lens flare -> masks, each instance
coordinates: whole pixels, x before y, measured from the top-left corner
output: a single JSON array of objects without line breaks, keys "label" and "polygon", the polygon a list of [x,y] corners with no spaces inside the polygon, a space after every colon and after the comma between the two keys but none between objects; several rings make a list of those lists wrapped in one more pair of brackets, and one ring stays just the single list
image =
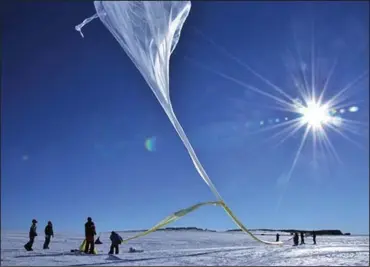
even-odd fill
[{"label": "lens flare", "polygon": [[156,144],[157,138],[155,137],[151,137],[145,140],[145,146],[146,150],[148,150],[150,152],[155,152],[156,150]]},{"label": "lens flare", "polygon": [[353,106],[349,108],[348,111],[351,112],[356,112],[360,109],[356,106]]}]

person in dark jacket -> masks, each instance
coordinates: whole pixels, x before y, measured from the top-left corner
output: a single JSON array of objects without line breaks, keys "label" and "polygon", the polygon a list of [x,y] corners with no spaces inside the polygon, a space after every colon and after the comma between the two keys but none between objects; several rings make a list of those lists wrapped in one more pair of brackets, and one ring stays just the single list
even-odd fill
[{"label": "person in dark jacket", "polygon": [[27,251],[31,251],[33,250],[32,248],[34,241],[34,240],[37,235],[37,221],[38,220],[34,219],[32,220],[32,224],[30,228],[29,235],[29,241],[28,243],[24,245],[24,247]]},{"label": "person in dark jacket", "polygon": [[53,228],[52,222],[50,221],[49,220],[47,226],[46,226],[44,231],[45,233],[45,241],[43,247],[43,249],[49,249],[49,245],[50,243],[51,237],[54,237]]},{"label": "person in dark jacket", "polygon": [[314,230],[312,233],[313,240],[313,244],[316,245],[316,234]]},{"label": "person in dark jacket", "polygon": [[293,240],[294,246],[297,246],[299,242],[299,237],[297,232],[295,233],[294,234]]},{"label": "person in dark jacket", "polygon": [[279,242],[279,238],[280,236],[278,232],[276,235],[276,242]]},{"label": "person in dark jacket", "polygon": [[86,241],[85,248],[84,252],[87,253],[94,254],[94,236],[96,235],[96,231],[94,222],[93,222],[91,217],[89,217],[88,216],[87,221],[85,224],[85,237]]},{"label": "person in dark jacket", "polygon": [[113,250],[115,250],[115,254],[119,254],[119,246],[122,242],[123,240],[121,236],[117,233],[113,231],[112,230],[110,237],[111,243],[110,250],[108,254],[113,254]]},{"label": "person in dark jacket", "polygon": [[301,244],[300,242],[301,246],[303,244],[305,244],[304,238],[304,234],[302,231],[300,234],[301,240]]}]

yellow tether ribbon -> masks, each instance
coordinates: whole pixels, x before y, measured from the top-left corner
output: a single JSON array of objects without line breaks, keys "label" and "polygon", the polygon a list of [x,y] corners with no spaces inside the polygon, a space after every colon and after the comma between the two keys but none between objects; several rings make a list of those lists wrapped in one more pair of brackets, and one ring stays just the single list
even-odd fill
[{"label": "yellow tether ribbon", "polygon": [[167,217],[148,230],[136,235],[123,240],[122,242],[127,242],[134,239],[144,236],[156,231],[161,228],[179,219],[189,213],[194,211],[203,206],[209,205],[222,206],[226,212],[233,220],[239,227],[242,230],[247,233],[253,238],[257,241],[267,244],[280,245],[284,242],[271,242],[262,240],[257,237],[246,228],[236,217],[223,201],[210,201],[208,202],[202,202],[189,207],[178,211]]}]

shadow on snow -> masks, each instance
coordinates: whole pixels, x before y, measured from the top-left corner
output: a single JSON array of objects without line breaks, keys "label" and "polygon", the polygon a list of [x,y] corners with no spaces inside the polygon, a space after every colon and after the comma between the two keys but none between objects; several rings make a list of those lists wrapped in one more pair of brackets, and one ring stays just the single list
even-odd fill
[{"label": "shadow on snow", "polygon": [[114,263],[114,264],[119,263],[135,262],[144,261],[154,260],[163,259],[174,258],[189,257],[193,257],[207,255],[215,253],[223,252],[238,251],[250,249],[251,248],[237,248],[233,249],[223,249],[205,252],[201,252],[189,254],[180,255],[168,256],[148,257],[144,258],[130,259],[122,259],[116,256],[111,255],[105,260],[109,260],[109,262],[105,262],[89,264],[84,264],[68,265],[71,266],[87,266],[104,265],[108,265]]},{"label": "shadow on snow", "polygon": [[[215,253],[224,252],[237,251],[246,250],[250,248],[236,248],[234,249],[222,249],[205,252],[201,252],[181,255],[168,256],[148,257],[133,259],[122,259],[114,255],[110,255],[105,259],[106,261],[105,262],[97,263],[84,264],[70,265],[68,266],[85,266],[104,265],[108,265],[114,263],[136,262],[141,261],[145,261],[163,259],[174,258],[189,257],[193,257],[207,255]],[[17,256],[16,258],[42,257],[68,256],[101,256],[101,254],[94,255],[88,254],[79,254],[71,252],[60,252],[62,253],[44,254],[22,255]]]}]

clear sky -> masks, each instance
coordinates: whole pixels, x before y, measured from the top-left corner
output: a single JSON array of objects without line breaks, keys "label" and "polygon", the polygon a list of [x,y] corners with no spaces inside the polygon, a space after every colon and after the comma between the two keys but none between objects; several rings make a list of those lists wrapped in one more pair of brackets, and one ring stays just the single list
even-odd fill
[{"label": "clear sky", "polygon": [[[258,131],[297,118],[297,114],[276,109],[277,101],[252,91],[229,79],[225,75],[285,99],[270,86],[236,61],[242,61],[294,98],[300,97],[291,75],[303,82],[298,70],[302,67],[311,81],[310,51],[314,51],[316,90],[322,89],[333,63],[337,59],[338,63],[328,85],[324,99],[330,98],[369,68],[369,4],[365,2],[328,2],[324,3],[294,2],[277,3],[219,2],[194,2],[177,47],[171,59],[170,78],[172,103],[175,111],[208,174],[225,200],[248,228],[292,228],[315,229],[331,228],[357,233],[369,233],[368,120],[368,72],[342,95],[346,97],[337,113],[348,122],[336,128],[354,142],[349,141],[334,130],[327,130],[327,136],[340,159],[318,145],[315,154],[310,133],[290,178],[286,178],[292,165],[304,131],[300,129],[283,143],[277,145],[288,133],[273,137],[282,127],[263,132]],[[49,220],[53,221],[56,231],[82,231],[87,216],[91,216],[96,223],[98,231],[148,228],[171,213],[201,201],[216,200],[196,171],[183,145],[155,97],[137,69],[111,34],[98,19],[83,27],[84,39],[73,27],[95,13],[93,2],[34,2],[2,1],[2,5],[1,148],[1,228],[27,231],[33,217],[43,225]],[[220,207],[205,207],[185,217],[171,226],[194,226],[221,230],[236,227]],[[236,55],[234,59],[223,51]]]}]

